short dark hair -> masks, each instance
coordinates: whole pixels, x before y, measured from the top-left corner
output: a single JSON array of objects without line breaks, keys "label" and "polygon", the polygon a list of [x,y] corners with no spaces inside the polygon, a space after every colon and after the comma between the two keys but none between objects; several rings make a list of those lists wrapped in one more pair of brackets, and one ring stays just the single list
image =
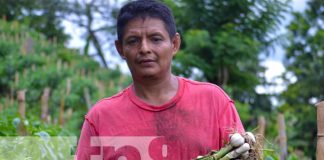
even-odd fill
[{"label": "short dark hair", "polygon": [[121,41],[124,33],[124,29],[128,22],[136,18],[140,17],[144,19],[148,17],[155,18],[159,19],[163,21],[170,37],[171,38],[173,38],[176,33],[176,27],[173,16],[172,11],[164,4],[160,2],[153,0],[139,0],[131,2],[130,2],[123,6],[120,10],[117,19],[117,31],[118,41]]}]

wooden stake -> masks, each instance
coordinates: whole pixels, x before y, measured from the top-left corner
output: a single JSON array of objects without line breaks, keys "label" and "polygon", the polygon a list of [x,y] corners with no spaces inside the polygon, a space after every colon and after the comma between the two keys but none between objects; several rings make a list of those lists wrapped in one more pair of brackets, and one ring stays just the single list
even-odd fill
[{"label": "wooden stake", "polygon": [[48,87],[47,86],[44,90],[43,94],[41,98],[41,119],[44,121],[49,122],[47,118],[48,118],[48,101],[50,92],[50,88]]},{"label": "wooden stake", "polygon": [[316,158],[318,160],[323,160],[324,158],[324,101],[321,102],[316,104],[317,110],[317,141]]},{"label": "wooden stake", "polygon": [[84,89],[84,97],[86,101],[86,104],[89,111],[92,105],[90,96],[89,91],[89,90],[86,86]]},{"label": "wooden stake", "polygon": [[286,131],[284,115],[281,113],[279,113],[278,116],[279,132],[279,138],[280,154],[280,160],[286,160],[287,158],[288,153],[287,150],[287,142]]},{"label": "wooden stake", "polygon": [[17,94],[17,97],[19,105],[19,112],[21,119],[20,123],[19,124],[17,130],[18,128],[18,135],[22,136],[26,136],[27,134],[27,133],[26,129],[24,125],[25,115],[25,94],[26,90],[19,90]]},{"label": "wooden stake", "polygon": [[25,94],[26,90],[19,90],[17,93],[17,98],[19,105],[19,113],[20,115],[24,120],[25,116]]},{"label": "wooden stake", "polygon": [[61,92],[62,97],[61,98],[60,104],[59,117],[59,123],[62,127],[64,123],[64,116],[63,118],[64,112],[65,101],[64,97],[65,99],[64,92]]},{"label": "wooden stake", "polygon": [[71,89],[71,79],[68,78],[67,81],[66,92],[61,94],[62,95],[60,105],[59,121],[59,124],[63,126],[64,124],[64,113],[65,101],[65,97],[69,96]]},{"label": "wooden stake", "polygon": [[265,136],[265,132],[266,124],[265,117],[263,116],[259,116],[258,119],[258,128],[259,126],[257,133],[259,136],[256,137],[258,138],[257,141],[261,146],[264,146],[264,141],[263,141]]}]

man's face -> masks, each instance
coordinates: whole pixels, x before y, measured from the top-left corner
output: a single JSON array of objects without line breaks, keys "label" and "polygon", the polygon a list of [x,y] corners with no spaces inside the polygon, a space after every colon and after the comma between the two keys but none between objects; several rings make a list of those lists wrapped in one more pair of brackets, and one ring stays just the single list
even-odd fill
[{"label": "man's face", "polygon": [[171,64],[172,58],[178,50],[180,45],[180,37],[178,33],[171,40],[168,33],[162,20],[154,18],[147,17],[144,19],[140,18],[136,18],[128,22],[124,29],[124,33],[121,42],[116,40],[116,47],[121,56],[125,59],[129,67],[132,74],[133,78],[154,77],[164,76],[171,72]]}]

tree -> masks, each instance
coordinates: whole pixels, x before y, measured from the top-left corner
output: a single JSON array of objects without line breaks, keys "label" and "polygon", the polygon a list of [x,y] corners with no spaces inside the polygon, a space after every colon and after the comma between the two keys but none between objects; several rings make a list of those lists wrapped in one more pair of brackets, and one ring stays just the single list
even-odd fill
[{"label": "tree", "polygon": [[[66,19],[72,22],[86,31],[84,35],[86,43],[83,49],[83,53],[87,56],[89,56],[90,48],[91,44],[95,50],[95,55],[99,56],[102,63],[105,67],[108,67],[105,57],[105,51],[108,48],[104,48],[104,44],[108,44],[110,50],[111,46],[111,42],[113,38],[115,27],[116,26],[115,21],[113,14],[116,14],[117,8],[116,3],[111,3],[110,1],[102,0],[93,0],[89,1],[83,0],[82,1],[74,0],[75,1],[70,1],[69,5],[65,8],[66,14]],[[105,36],[98,36],[103,35]]]},{"label": "tree", "polygon": [[1,6],[0,11],[0,15],[8,21],[19,21],[24,23],[28,26],[45,35],[47,39],[56,39],[58,42],[63,43],[68,39],[68,36],[64,33],[64,29],[61,25],[61,19],[60,17],[62,12],[63,6],[65,6],[67,2],[64,0],[27,0],[29,1],[21,0],[14,0],[16,1],[8,0],[1,0],[0,3]]},{"label": "tree", "polygon": [[[298,12],[293,13],[294,19],[288,26],[289,32],[289,41],[286,47],[285,63],[286,71],[283,77],[285,78],[287,83],[289,84],[286,91],[281,96],[281,97],[285,103],[281,106],[280,110],[294,115],[294,117],[289,119],[294,127],[293,135],[290,135],[290,145],[296,149],[303,150],[309,156],[315,158],[316,126],[316,109],[313,107],[314,103],[324,99],[324,70],[323,72],[324,64],[324,28],[323,24],[324,10],[324,1],[320,0],[312,0],[308,2],[308,7],[303,14]],[[291,81],[292,78],[296,79],[295,81]]]},{"label": "tree", "polygon": [[212,1],[178,0],[175,1],[165,0],[173,9],[179,30],[183,37],[184,41],[182,49],[176,57],[176,61],[174,69],[177,73],[188,77],[193,76],[193,70],[198,69],[202,74],[201,78],[218,85],[224,88],[231,87],[233,91],[233,97],[239,101],[252,103],[255,92],[255,86],[261,83],[259,75],[265,69],[259,65],[259,55],[267,50],[267,49],[276,38],[271,35],[279,24],[281,18],[287,7],[287,1],[271,0],[244,0],[228,1],[216,0]]}]

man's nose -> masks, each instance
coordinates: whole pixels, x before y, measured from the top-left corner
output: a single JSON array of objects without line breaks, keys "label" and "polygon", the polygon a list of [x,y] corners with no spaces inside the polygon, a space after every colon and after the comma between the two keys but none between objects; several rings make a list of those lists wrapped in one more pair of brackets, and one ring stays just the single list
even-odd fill
[{"label": "man's nose", "polygon": [[141,43],[140,50],[140,51],[142,54],[146,54],[151,53],[150,47],[149,43],[147,39],[143,39]]}]

